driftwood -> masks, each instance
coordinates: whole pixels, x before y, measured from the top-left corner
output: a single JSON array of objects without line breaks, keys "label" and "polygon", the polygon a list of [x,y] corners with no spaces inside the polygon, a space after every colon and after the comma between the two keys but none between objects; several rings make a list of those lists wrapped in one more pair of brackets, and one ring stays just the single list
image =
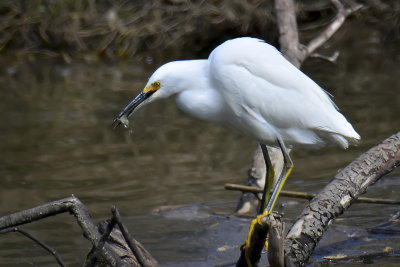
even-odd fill
[{"label": "driftwood", "polygon": [[[333,220],[344,212],[362,194],[366,192],[367,187],[373,184],[379,179],[400,165],[400,131],[366,152],[360,156],[337,174],[334,178],[320,193],[315,196],[297,219],[289,231],[284,241],[284,256],[274,251],[279,251],[283,238],[280,238],[280,221],[275,220],[271,224],[271,220],[261,219],[261,224],[254,228],[254,236],[257,236],[250,242],[254,246],[251,251],[260,252],[264,245],[260,240],[270,230],[270,244],[268,258],[273,260],[270,266],[304,266],[322,236],[327,227]],[[252,264],[256,264],[261,256],[252,252]],[[242,254],[237,266],[247,266]],[[285,258],[275,258],[280,255]],[[285,265],[279,265],[285,260]]]},{"label": "driftwood", "polygon": [[[65,266],[61,259],[55,251],[45,244],[25,231],[21,230],[18,226],[66,212],[70,213],[74,216],[82,230],[85,237],[91,242],[93,247],[86,260],[85,266],[92,266],[105,263],[109,266],[158,266],[157,261],[135,240],[130,235],[123,223],[118,211],[114,206],[112,210],[113,215],[110,223],[101,223],[99,227],[94,224],[87,209],[81,201],[74,196],[66,198],[48,203],[37,207],[0,217],[0,233],[18,232],[26,236],[37,243],[52,254],[56,259],[60,266]],[[118,228],[113,227],[118,224]]]},{"label": "driftwood", "polygon": [[383,176],[392,171],[400,164],[400,131],[363,154],[338,173],[335,177],[309,204],[303,211],[290,230],[285,240],[285,252],[288,259],[298,265],[303,265],[307,261],[323,234],[328,225],[338,216],[342,214],[360,195],[366,192],[367,187],[373,184]]}]

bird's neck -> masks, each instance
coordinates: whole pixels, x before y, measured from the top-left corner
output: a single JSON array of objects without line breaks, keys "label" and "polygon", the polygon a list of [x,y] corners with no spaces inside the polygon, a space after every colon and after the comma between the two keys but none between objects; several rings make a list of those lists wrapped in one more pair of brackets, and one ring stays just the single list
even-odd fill
[{"label": "bird's neck", "polygon": [[168,91],[165,96],[166,97],[173,95],[175,95],[187,90],[201,89],[209,87],[209,68],[207,60],[187,60],[185,61],[177,61],[168,63],[172,65],[168,67],[173,70],[168,73],[171,73],[171,84],[168,84]]},{"label": "bird's neck", "polygon": [[176,102],[179,108],[188,114],[198,119],[208,121],[221,122],[221,116],[225,107],[225,103],[219,91],[214,89],[210,76],[209,64],[208,60],[193,60],[189,61],[181,62],[182,65],[178,68],[184,70],[181,72],[182,76],[175,92],[176,96]]}]

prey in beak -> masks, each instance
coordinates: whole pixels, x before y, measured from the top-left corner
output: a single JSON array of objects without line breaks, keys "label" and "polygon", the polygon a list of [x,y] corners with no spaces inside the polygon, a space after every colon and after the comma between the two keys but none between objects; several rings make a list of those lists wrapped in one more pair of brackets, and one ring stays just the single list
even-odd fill
[{"label": "prey in beak", "polygon": [[147,100],[148,100],[151,95],[160,89],[161,84],[160,81],[156,81],[151,84],[143,89],[118,115],[113,121],[112,125],[115,129],[118,125],[122,124],[127,128],[129,127],[129,123],[128,119],[139,106]]}]

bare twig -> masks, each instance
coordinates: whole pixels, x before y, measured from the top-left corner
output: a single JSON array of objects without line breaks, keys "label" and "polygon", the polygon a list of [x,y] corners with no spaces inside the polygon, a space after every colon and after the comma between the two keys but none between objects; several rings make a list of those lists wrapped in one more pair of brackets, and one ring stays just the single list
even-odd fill
[{"label": "bare twig", "polygon": [[352,4],[350,8],[345,8],[340,0],[331,0],[337,11],[336,18],[316,37],[310,41],[308,45],[304,45],[300,44],[297,26],[295,9],[294,0],[275,0],[275,7],[278,26],[280,34],[279,42],[281,47],[281,51],[295,66],[299,67],[306,58],[310,56],[320,47],[330,39],[340,28],[343,24],[346,18],[351,14],[357,11],[363,7],[361,4]]},{"label": "bare twig", "polygon": [[335,19],[330,25],[326,27],[324,31],[322,32],[315,38],[306,46],[304,51],[305,55],[305,58],[312,54],[313,52],[321,46],[334,35],[343,24],[346,18],[351,14],[357,11],[363,7],[361,4],[355,4],[351,7],[346,9],[343,5],[340,0],[331,0],[332,4],[334,5],[337,10],[337,14]]},{"label": "bare twig", "polygon": [[327,56],[317,53],[313,53],[309,56],[312,58],[318,58],[323,59],[327,61],[332,63],[336,63],[336,62],[338,58],[340,53],[338,52],[340,51],[335,51],[333,55],[329,56]]},{"label": "bare twig", "polygon": [[[384,204],[395,205],[400,205],[400,200],[389,199],[385,199],[360,197],[354,202],[359,203]],[[256,193],[261,193],[264,191],[263,190],[257,187],[247,186],[237,184],[233,184],[227,183],[229,184],[225,184],[225,189],[234,191],[238,191]],[[313,199],[316,195],[317,194],[310,193],[293,191],[285,190],[281,190],[280,195],[281,196],[291,197],[305,199],[309,200]]]},{"label": "bare twig", "polygon": [[[264,188],[265,183],[266,169],[265,162],[259,145],[257,145],[257,148],[254,154],[253,159],[252,167],[250,172],[249,172],[246,185],[248,186],[257,187],[261,189]],[[257,207],[262,192],[251,192],[253,193],[244,192],[241,196],[235,212],[243,214],[249,213]],[[267,148],[269,153],[274,170],[274,184],[279,177],[283,167],[283,156],[280,149],[268,146]],[[257,196],[255,193],[259,193],[257,198]],[[287,151],[290,152],[290,149]]]},{"label": "bare twig", "polygon": [[47,251],[52,255],[53,255],[60,266],[64,267],[65,265],[62,260],[60,256],[58,255],[57,251],[53,249],[49,246],[34,236],[27,232],[23,230],[18,227],[11,227],[7,228],[0,230],[0,234],[3,234],[11,232],[16,232],[21,234],[30,239],[36,243]]}]

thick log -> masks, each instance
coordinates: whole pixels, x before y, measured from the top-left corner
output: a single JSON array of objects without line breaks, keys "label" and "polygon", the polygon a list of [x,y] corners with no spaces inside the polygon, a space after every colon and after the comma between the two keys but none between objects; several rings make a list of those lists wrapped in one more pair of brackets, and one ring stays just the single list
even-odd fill
[{"label": "thick log", "polygon": [[400,165],[400,132],[398,132],[366,152],[359,157],[338,173],[334,178],[309,204],[303,211],[290,230],[285,240],[284,244],[286,256],[294,263],[301,266],[304,265],[314,250],[329,224],[337,217],[343,213],[360,195],[366,192],[368,186],[372,185],[379,179]]}]

